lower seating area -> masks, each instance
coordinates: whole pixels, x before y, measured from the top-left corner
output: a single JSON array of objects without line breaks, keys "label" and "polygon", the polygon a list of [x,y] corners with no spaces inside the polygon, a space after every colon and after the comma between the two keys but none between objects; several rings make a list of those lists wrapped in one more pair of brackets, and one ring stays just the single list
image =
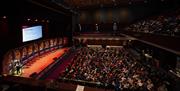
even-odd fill
[{"label": "lower seating area", "polygon": [[125,91],[129,90],[134,91],[160,91],[160,89],[164,89],[161,91],[171,91],[172,89],[171,85],[173,85],[169,81],[170,78],[167,75],[152,68],[150,68],[142,64],[136,59],[128,52],[128,49],[121,47],[116,48],[86,47],[81,47],[73,60],[73,61],[66,69],[63,74],[60,75],[59,79],[61,80],[68,81],[76,83],[80,83],[86,85],[90,85],[94,84],[94,88],[100,86],[104,88],[108,88],[113,89],[111,88],[117,87],[122,90]]}]

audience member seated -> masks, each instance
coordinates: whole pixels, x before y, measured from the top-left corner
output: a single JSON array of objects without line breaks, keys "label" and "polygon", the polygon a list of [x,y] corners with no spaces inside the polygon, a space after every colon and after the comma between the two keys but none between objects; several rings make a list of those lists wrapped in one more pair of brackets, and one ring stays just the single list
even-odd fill
[{"label": "audience member seated", "polygon": [[100,83],[105,85],[103,86],[116,87],[118,82],[120,89],[124,91],[126,90],[149,91],[153,91],[157,90],[159,82],[163,82],[163,78],[164,76],[157,72],[149,68],[142,65],[134,58],[130,55],[126,49],[122,48],[96,48],[82,47],[84,48],[80,48],[80,49],[73,60],[73,62],[68,66],[63,74],[61,74],[61,77],[73,80],[80,80]]},{"label": "audience member seated", "polygon": [[155,17],[154,17],[150,19],[143,20],[133,24],[126,28],[125,30],[130,31],[141,32],[146,33],[161,34],[171,36],[180,36],[180,15],[177,10],[177,14],[173,15],[175,14],[171,15],[162,15]]}]

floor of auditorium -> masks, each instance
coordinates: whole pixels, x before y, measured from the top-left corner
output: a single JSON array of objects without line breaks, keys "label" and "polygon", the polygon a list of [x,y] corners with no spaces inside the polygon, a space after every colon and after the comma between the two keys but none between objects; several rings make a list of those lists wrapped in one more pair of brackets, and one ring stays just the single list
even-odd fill
[{"label": "floor of auditorium", "polygon": [[22,71],[22,75],[20,76],[24,77],[28,77],[33,73],[35,72],[38,73],[45,69],[46,67],[55,61],[57,61],[52,59],[56,57],[57,57],[57,58],[63,55],[69,48],[64,48],[62,49],[54,50],[54,51],[44,54],[40,56],[36,57],[33,59],[23,67]]}]

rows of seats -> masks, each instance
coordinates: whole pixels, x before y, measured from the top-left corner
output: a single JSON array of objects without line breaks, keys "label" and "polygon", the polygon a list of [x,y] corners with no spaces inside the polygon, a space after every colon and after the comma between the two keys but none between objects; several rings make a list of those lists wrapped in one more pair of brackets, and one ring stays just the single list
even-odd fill
[{"label": "rows of seats", "polygon": [[144,20],[139,21],[127,27],[126,30],[129,31],[141,32],[146,33],[159,34],[171,36],[180,36],[180,12],[177,10],[176,12],[172,12],[174,13],[170,15],[163,14],[165,15],[161,15],[154,17]]},{"label": "rows of seats", "polygon": [[121,90],[125,90],[148,91],[157,91],[157,89],[163,87],[163,89],[167,89],[164,83],[166,79],[164,74],[160,73],[157,71],[147,67],[138,62],[135,58],[132,57],[126,49],[122,48],[97,48],[83,47],[81,48],[80,48],[75,58],[74,58],[72,63],[67,67],[65,71],[60,77],[66,79],[76,80],[79,81],[79,80],[91,82],[95,82],[101,84],[102,84],[106,87],[113,88],[111,87],[117,86],[117,83],[119,83],[118,86]]}]

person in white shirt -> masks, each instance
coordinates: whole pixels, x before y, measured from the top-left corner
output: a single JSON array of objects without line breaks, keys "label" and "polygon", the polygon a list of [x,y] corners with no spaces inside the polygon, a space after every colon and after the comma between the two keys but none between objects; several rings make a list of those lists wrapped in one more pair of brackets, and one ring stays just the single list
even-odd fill
[{"label": "person in white shirt", "polygon": [[99,32],[99,27],[97,23],[96,26],[96,31]]}]

